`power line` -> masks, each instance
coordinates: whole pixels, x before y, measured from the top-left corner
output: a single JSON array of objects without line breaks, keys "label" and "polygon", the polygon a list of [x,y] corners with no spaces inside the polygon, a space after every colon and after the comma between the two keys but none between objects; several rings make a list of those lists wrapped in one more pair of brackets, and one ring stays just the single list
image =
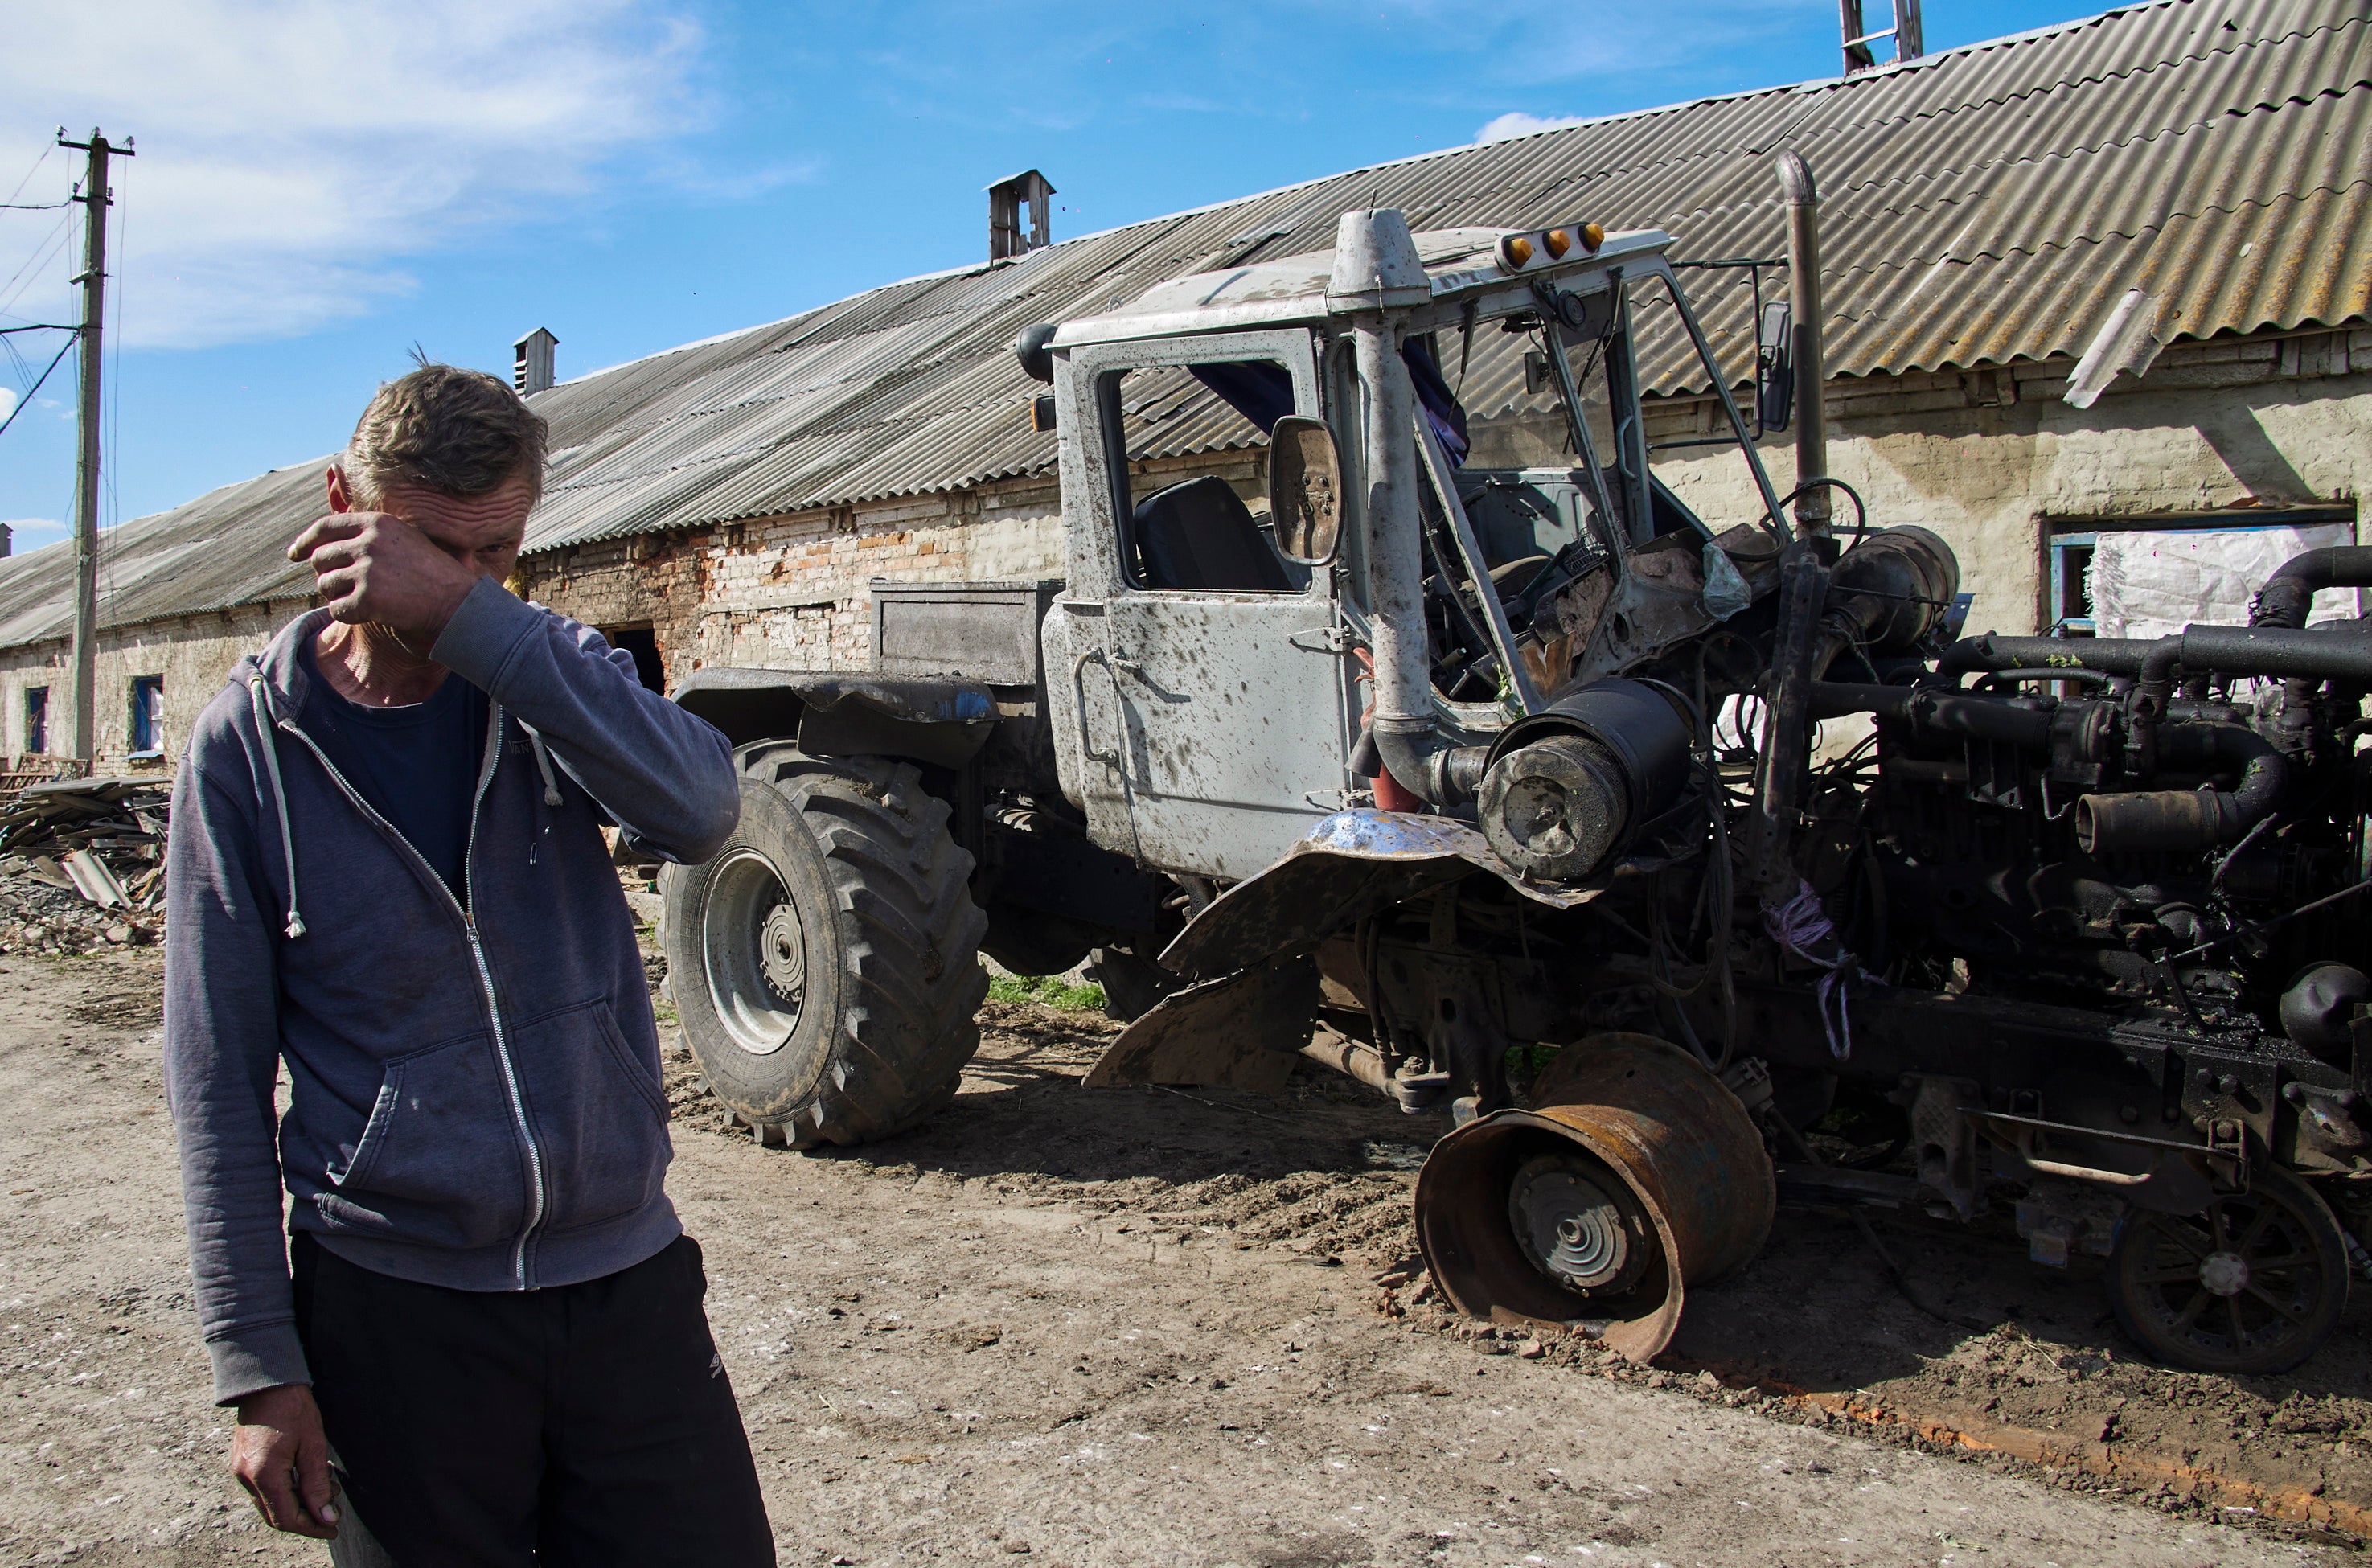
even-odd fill
[{"label": "power line", "polygon": [[61,217],[56,226],[38,242],[35,254],[18,268],[5,284],[0,284],[0,311],[5,311],[22,294],[23,289],[17,286],[21,278],[29,288],[39,271],[63,247],[70,228],[72,218],[70,215]]},{"label": "power line", "polygon": [[0,435],[6,431],[32,401],[35,395],[51,374],[75,346],[79,337],[78,332],[76,337],[69,340],[22,397],[5,421],[0,421]]},{"label": "power line", "polygon": [[22,194],[24,188],[46,163],[47,159],[56,148],[53,145],[45,145],[38,155],[33,165],[19,180],[7,198],[8,202],[13,203]]}]

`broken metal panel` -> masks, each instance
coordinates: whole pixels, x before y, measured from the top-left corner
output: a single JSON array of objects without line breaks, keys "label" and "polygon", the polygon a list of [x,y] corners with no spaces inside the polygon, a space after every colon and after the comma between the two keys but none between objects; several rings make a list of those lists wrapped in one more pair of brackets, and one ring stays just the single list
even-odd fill
[{"label": "broken metal panel", "polygon": [[1125,1028],[1087,1075],[1084,1086],[1091,1088],[1143,1085],[1227,1087],[1273,1094],[1283,1087],[1301,1050],[1311,1041],[1320,996],[1317,965],[1306,956],[1282,956],[1250,969],[1173,993]]},{"label": "broken metal panel", "polygon": [[1353,807],[1324,818],[1264,871],[1236,885],[1195,917],[1161,956],[1164,965],[1191,976],[1222,974],[1255,963],[1270,953],[1304,949],[1374,913],[1481,870],[1489,873],[1537,903],[1558,909],[1575,908],[1597,896],[1597,890],[1533,888],[1494,853],[1478,830],[1452,819]]}]

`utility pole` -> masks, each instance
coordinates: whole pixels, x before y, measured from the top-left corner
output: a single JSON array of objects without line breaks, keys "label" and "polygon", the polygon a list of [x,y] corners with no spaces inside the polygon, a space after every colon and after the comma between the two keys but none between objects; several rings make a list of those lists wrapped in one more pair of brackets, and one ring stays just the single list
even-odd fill
[{"label": "utility pole", "polygon": [[87,152],[87,169],[81,194],[72,198],[86,204],[84,270],[74,281],[83,285],[83,316],[78,336],[80,379],[78,409],[78,453],[75,532],[76,580],[72,638],[74,674],[71,716],[73,757],[89,764],[96,755],[95,680],[97,615],[99,489],[100,470],[101,385],[107,208],[110,203],[109,168],[110,155],[134,156],[129,138],[122,147],[113,147],[96,127],[87,143],[69,142],[61,127],[57,145]]}]

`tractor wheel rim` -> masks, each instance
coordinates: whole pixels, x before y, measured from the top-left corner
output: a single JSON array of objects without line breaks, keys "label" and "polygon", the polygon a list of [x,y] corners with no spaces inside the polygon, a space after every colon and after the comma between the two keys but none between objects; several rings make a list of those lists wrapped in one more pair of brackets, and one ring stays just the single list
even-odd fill
[{"label": "tractor wheel rim", "polygon": [[2204,1215],[2185,1217],[2149,1214],[2137,1217],[2147,1239],[2127,1281],[2157,1331],[2177,1345],[2219,1359],[2273,1353],[2294,1339],[2315,1316],[2321,1295],[2334,1285],[2317,1261],[2307,1225],[2268,1191],[2219,1198]]},{"label": "tractor wheel rim", "polygon": [[742,847],[729,853],[712,872],[702,921],[702,946],[710,997],[727,1035],[738,1048],[755,1055],[772,1054],[789,1041],[804,1008],[807,970],[806,942],[798,912],[773,862],[753,848]]}]

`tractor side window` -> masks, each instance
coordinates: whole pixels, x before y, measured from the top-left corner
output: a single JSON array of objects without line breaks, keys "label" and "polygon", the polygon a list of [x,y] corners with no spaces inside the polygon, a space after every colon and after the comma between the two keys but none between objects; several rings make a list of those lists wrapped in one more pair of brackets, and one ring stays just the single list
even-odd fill
[{"label": "tractor side window", "polygon": [[1264,489],[1262,454],[1278,420],[1295,412],[1290,377],[1282,363],[1243,360],[1108,373],[1099,383],[1107,463],[1113,485],[1114,516],[1121,519],[1122,566],[1132,587],[1162,591],[1296,594],[1309,587],[1310,567],[1278,550]]}]

